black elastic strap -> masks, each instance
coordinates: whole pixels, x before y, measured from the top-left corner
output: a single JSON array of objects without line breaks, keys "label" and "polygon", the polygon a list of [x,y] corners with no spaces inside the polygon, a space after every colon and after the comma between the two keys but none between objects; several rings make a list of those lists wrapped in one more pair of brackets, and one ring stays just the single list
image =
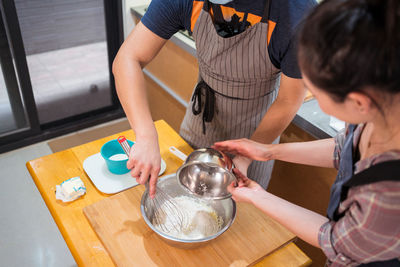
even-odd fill
[{"label": "black elastic strap", "polygon": [[261,21],[261,22],[265,23],[268,22],[270,10],[271,1],[273,0],[267,0],[265,4],[265,5],[262,18]]},{"label": "black elastic strap", "polygon": [[220,5],[218,5],[211,3],[211,7],[213,11],[214,23],[225,23],[225,22],[222,11]]}]

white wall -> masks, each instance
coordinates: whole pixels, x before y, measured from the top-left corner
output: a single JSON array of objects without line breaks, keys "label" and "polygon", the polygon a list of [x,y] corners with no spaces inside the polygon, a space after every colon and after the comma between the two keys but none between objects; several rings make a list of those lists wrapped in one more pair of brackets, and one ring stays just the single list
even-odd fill
[{"label": "white wall", "polygon": [[131,7],[140,6],[148,4],[152,1],[150,0],[123,0],[123,16],[124,34],[124,38],[126,38],[132,30],[135,25],[132,18],[131,11],[130,12]]}]

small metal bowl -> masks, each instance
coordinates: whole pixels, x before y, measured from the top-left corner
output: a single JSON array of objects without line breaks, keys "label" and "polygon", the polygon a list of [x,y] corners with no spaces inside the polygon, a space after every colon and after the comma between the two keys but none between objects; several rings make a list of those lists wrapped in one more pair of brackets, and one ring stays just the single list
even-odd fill
[{"label": "small metal bowl", "polygon": [[177,170],[177,177],[180,184],[186,189],[197,196],[203,198],[221,199],[230,198],[231,195],[226,188],[233,182],[238,180],[232,172],[233,164],[231,159],[223,153],[217,150],[210,148],[203,148],[194,151],[188,156],[184,164]]},{"label": "small metal bowl", "polygon": [[201,148],[196,150],[195,150],[186,158],[185,163],[185,164],[201,162],[202,163],[207,163],[214,164],[220,166],[229,170],[231,169],[233,164],[231,159],[225,154],[222,152],[212,148]]},{"label": "small metal bowl", "polygon": [[[216,234],[200,239],[191,240],[185,239],[180,239],[169,235],[157,229],[152,223],[153,209],[151,208],[147,190],[142,194],[141,205],[141,213],[147,225],[164,241],[168,244],[178,248],[191,249],[207,244],[225,232],[232,224],[236,216],[236,204],[232,199],[218,200],[209,200],[208,203],[223,220],[223,223],[220,230]],[[177,184],[176,174],[172,174],[159,179],[157,186],[167,193],[170,197],[187,196],[193,196]]]}]

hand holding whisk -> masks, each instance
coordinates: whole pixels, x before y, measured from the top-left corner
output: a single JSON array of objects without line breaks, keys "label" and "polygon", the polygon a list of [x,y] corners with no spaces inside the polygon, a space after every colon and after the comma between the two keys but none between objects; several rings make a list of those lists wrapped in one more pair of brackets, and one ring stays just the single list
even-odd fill
[{"label": "hand holding whisk", "polygon": [[[168,233],[174,230],[179,233],[188,227],[189,223],[185,211],[180,208],[178,203],[165,192],[156,185],[156,194],[154,198],[148,198],[150,208],[153,209],[153,214],[152,223],[160,228],[164,232]],[[120,136],[117,140],[128,157],[129,157],[131,148],[129,144],[124,136]],[[149,194],[149,183],[148,180],[145,184],[147,194]]]}]

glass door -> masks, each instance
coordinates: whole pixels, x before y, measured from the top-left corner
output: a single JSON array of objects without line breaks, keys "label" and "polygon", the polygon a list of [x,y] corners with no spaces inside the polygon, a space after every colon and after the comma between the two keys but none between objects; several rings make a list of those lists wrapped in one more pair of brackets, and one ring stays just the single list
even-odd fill
[{"label": "glass door", "polygon": [[122,29],[121,0],[110,1],[106,0],[0,0],[0,129],[0,153],[75,131],[125,116],[117,97],[111,69],[112,62],[123,40]]},{"label": "glass door", "polygon": [[46,124],[113,105],[110,81],[104,6],[103,0],[80,0],[76,1],[54,0],[50,1],[36,0],[15,0],[15,4],[26,54],[28,67],[39,118],[40,124]]},{"label": "glass door", "polygon": [[0,23],[0,65],[1,69],[0,78],[0,142],[9,142],[13,139],[17,139],[39,131],[39,124],[35,105],[33,101],[33,96],[23,48],[21,36],[19,32],[15,14],[15,8],[13,13],[13,5],[12,1],[6,1],[1,4]]}]

